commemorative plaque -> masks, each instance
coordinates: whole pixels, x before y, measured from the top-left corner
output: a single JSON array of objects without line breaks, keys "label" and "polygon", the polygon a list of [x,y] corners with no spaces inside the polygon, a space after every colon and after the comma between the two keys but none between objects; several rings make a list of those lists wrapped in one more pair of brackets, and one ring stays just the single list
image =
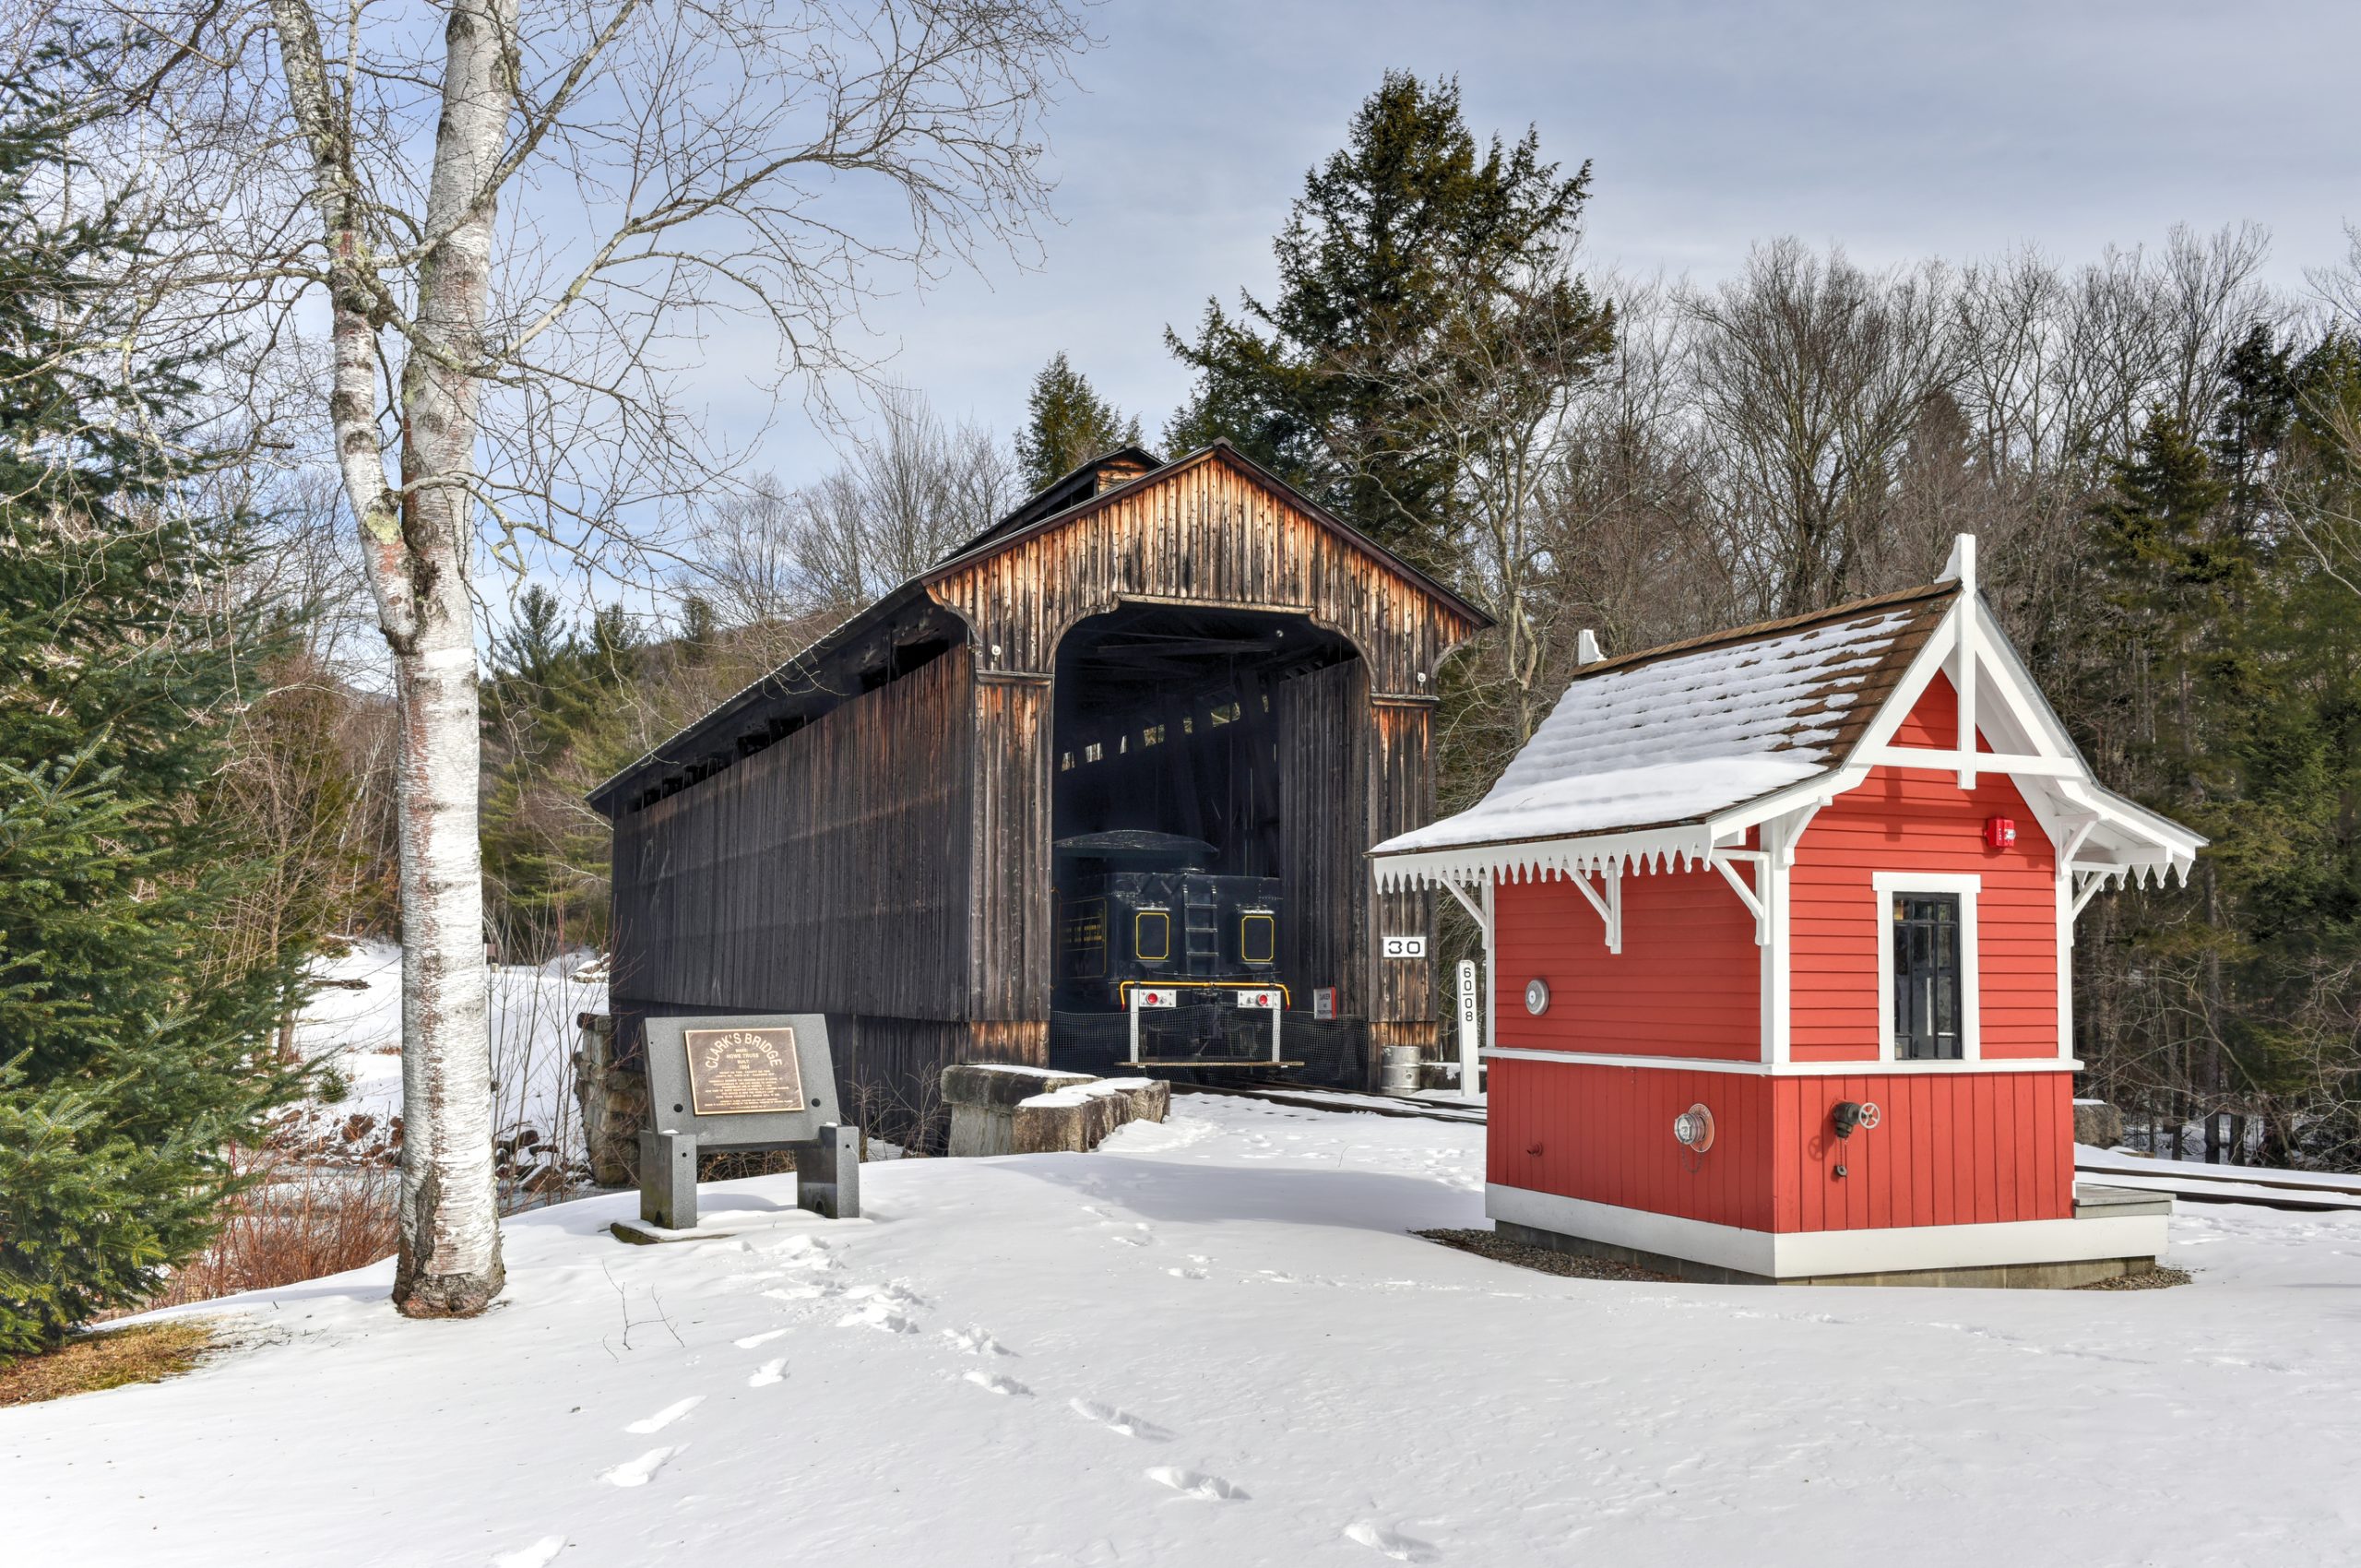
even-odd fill
[{"label": "commemorative plaque", "polygon": [[697,1116],[800,1112],[806,1110],[795,1031],[791,1027],[741,1028],[692,1028],[683,1031],[692,1110]]},{"label": "commemorative plaque", "polygon": [[640,1134],[641,1218],[665,1236],[696,1228],[697,1161],[700,1152],[792,1150],[797,1164],[797,1204],[834,1218],[859,1216],[859,1128],[840,1121],[830,1102],[836,1091],[827,1019],[818,1013],[648,1017],[644,1020],[644,1061],[649,1096],[648,1123]]}]

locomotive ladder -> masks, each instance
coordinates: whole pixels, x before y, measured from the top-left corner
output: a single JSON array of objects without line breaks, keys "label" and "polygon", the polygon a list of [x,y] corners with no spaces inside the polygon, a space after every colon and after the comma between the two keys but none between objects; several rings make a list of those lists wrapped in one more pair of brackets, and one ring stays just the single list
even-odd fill
[{"label": "locomotive ladder", "polygon": [[1221,957],[1217,904],[1209,898],[1201,901],[1189,896],[1190,889],[1183,889],[1184,973],[1192,978],[1212,976],[1219,971]]}]

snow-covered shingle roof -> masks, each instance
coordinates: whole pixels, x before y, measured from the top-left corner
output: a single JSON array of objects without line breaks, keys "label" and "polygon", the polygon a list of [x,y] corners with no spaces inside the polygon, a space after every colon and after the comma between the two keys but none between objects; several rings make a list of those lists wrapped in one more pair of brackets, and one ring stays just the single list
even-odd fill
[{"label": "snow-covered shingle roof", "polygon": [[1795,784],[1839,765],[1957,595],[1958,584],[1946,582],[1844,606],[1813,615],[1745,627],[1585,667],[1483,801],[1463,813],[1387,840],[1372,852],[1381,856],[1625,832],[1691,823]]}]

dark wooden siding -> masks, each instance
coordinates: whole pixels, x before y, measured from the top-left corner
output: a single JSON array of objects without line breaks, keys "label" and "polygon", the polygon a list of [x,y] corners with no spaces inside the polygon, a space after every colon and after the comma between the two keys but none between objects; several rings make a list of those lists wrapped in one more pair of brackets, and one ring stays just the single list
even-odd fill
[{"label": "dark wooden siding", "polygon": [[[944,569],[879,607],[890,621],[846,633],[831,656],[860,676],[884,667],[862,649],[929,629],[906,620],[913,601],[964,623],[965,645],[798,728],[671,795],[616,810],[614,1004],[620,1018],[690,1010],[822,1011],[839,1020],[857,1070],[921,1098],[933,1068],[962,1058],[1043,1062],[1050,1016],[1055,680],[1059,642],[1081,620],[1141,602],[1300,614],[1347,640],[1358,656],[1282,683],[1282,825],[1294,986],[1337,985],[1344,1013],[1369,1018],[1372,1043],[1430,1042],[1434,1034],[1428,966],[1380,960],[1377,930],[1428,931],[1428,895],[1374,896],[1364,851],[1381,837],[1428,820],[1434,802],[1430,694],[1440,659],[1477,628],[1473,612],[1218,449],[1109,493],[1073,516]],[[714,737],[692,731],[670,749],[690,754]],[[647,796],[643,779],[617,799]]]},{"label": "dark wooden siding", "polygon": [[972,858],[969,894],[975,917],[968,934],[972,957],[967,994],[967,1016],[980,1021],[1038,1020],[1047,1027],[1051,983],[1050,766],[1050,683],[1045,680],[981,680],[973,686],[976,788],[971,804]]},{"label": "dark wooden siding", "polygon": [[950,1020],[967,1016],[971,778],[975,741],[970,655],[956,648],[708,778],[617,820],[613,869],[615,1001],[661,1010],[809,1011]]},{"label": "dark wooden siding", "polygon": [[1356,776],[1365,727],[1353,720],[1366,707],[1366,666],[1357,659],[1280,683],[1273,689],[1281,747],[1284,929],[1281,974],[1296,988],[1295,1006],[1309,1010],[1311,988],[1337,987],[1340,1015],[1365,1017],[1371,998],[1366,988],[1364,939],[1372,883],[1361,857],[1356,812],[1341,809],[1340,783]]},{"label": "dark wooden siding", "polygon": [[[1374,885],[1368,862],[1358,851],[1432,820],[1436,791],[1431,735],[1432,704],[1423,701],[1393,702],[1378,700],[1368,708],[1369,735],[1360,778],[1363,800],[1363,827],[1354,858],[1365,888]],[[1370,992],[1376,1000],[1368,1016],[1373,1020],[1372,1048],[1397,1043],[1429,1049],[1437,1039],[1431,962],[1383,958],[1379,940],[1385,933],[1432,933],[1432,891],[1420,888],[1373,897],[1375,932],[1369,933],[1365,962],[1370,967]]]}]

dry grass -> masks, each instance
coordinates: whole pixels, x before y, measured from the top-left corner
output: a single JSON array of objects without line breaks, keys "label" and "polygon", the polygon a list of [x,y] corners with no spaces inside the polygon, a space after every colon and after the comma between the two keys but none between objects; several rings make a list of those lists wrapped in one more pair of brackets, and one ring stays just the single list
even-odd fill
[{"label": "dry grass", "polygon": [[208,1300],[241,1291],[278,1287],[361,1267],[393,1253],[398,1242],[398,1174],[380,1167],[339,1168],[324,1166],[266,1151],[237,1157],[260,1181],[235,1198],[219,1234],[207,1253],[174,1276],[165,1291],[140,1310]]},{"label": "dry grass", "polygon": [[2125,1291],[2171,1288],[2191,1283],[2191,1277],[2186,1270],[2161,1265],[2140,1273],[2119,1276],[2074,1288],[2084,1290]]},{"label": "dry grass", "polygon": [[201,1360],[213,1344],[214,1324],[199,1321],[175,1321],[80,1335],[53,1350],[0,1366],[0,1407],[41,1402],[123,1385],[160,1381],[188,1372]]}]

